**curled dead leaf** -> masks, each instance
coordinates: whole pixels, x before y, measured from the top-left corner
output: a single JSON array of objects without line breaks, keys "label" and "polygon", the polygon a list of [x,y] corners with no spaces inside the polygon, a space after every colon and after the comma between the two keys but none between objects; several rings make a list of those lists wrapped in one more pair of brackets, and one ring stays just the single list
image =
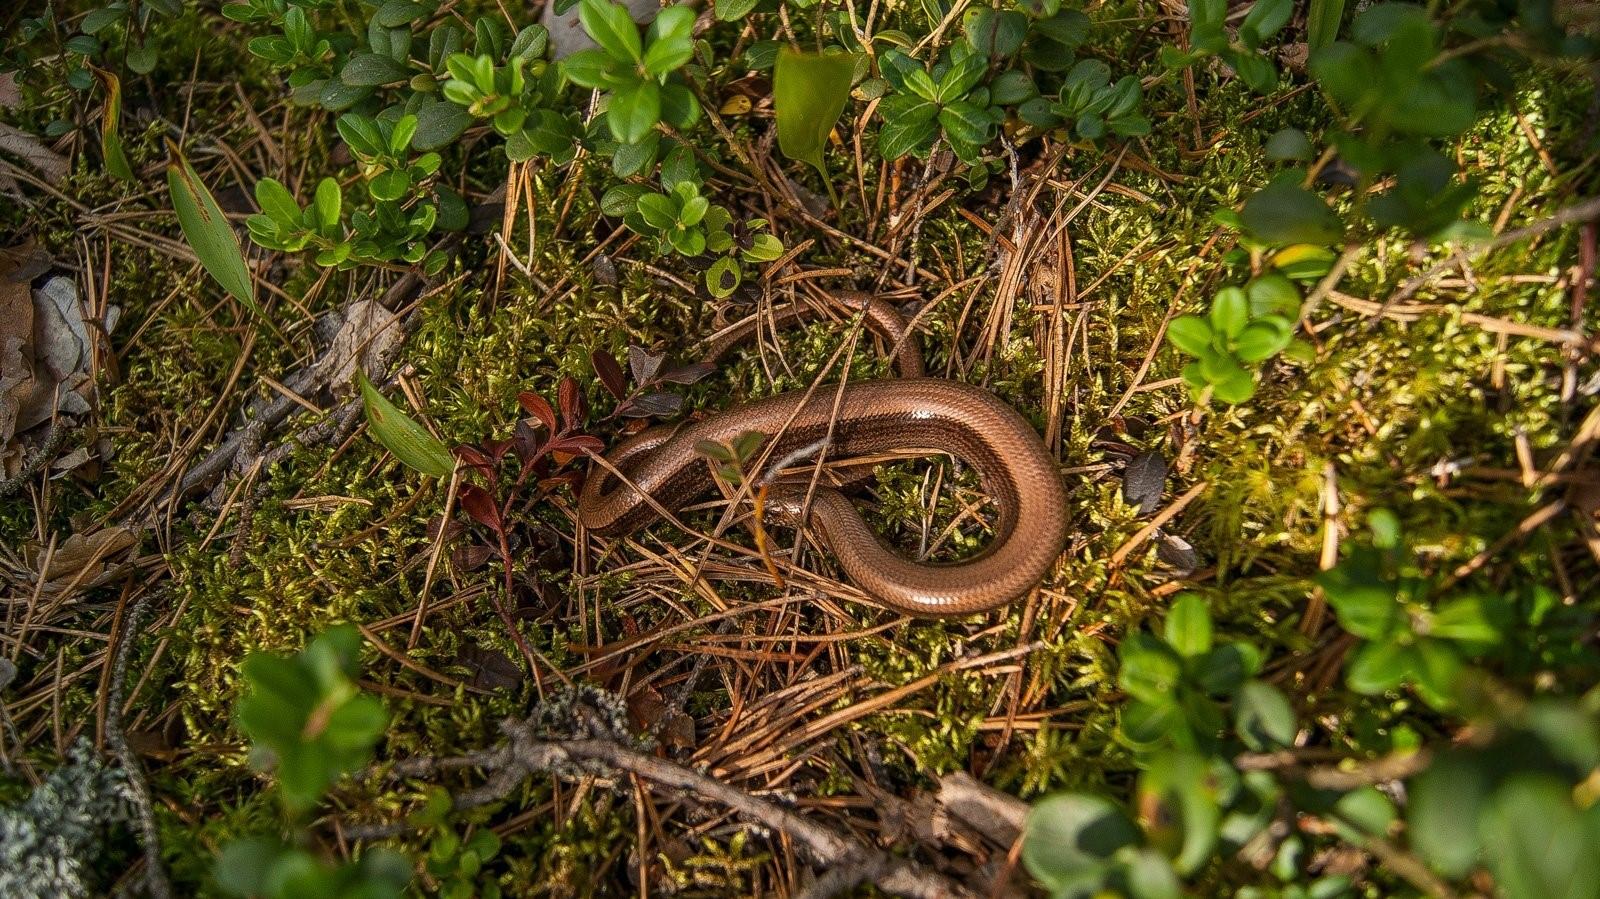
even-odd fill
[{"label": "curled dead leaf", "polygon": [[93,583],[110,569],[110,559],[137,543],[135,531],[120,527],[109,527],[85,534],[73,534],[60,543],[49,556],[47,567],[43,547],[34,546],[28,554],[30,563],[34,566],[36,579],[42,582],[41,591],[46,594],[58,593],[73,585],[81,586]]}]

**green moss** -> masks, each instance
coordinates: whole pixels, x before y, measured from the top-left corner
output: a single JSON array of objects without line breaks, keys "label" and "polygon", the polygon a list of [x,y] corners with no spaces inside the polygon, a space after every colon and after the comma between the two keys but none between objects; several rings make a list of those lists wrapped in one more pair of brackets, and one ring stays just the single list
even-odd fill
[{"label": "green moss", "polygon": [[[1474,263],[1475,291],[1451,294],[1450,308],[1374,325],[1324,303],[1315,363],[1271,365],[1256,398],[1242,408],[1211,408],[1191,430],[1183,387],[1135,392],[1113,419],[1169,312],[1201,310],[1217,287],[1249,275],[1211,248],[1213,211],[1234,206],[1273,171],[1258,150],[1279,127],[1329,128],[1324,104],[1308,92],[1268,102],[1197,72],[1205,83],[1192,115],[1179,78],[1166,78],[1148,92],[1158,135],[1131,146],[1113,182],[1067,224],[1080,305],[1065,314],[1061,461],[1076,470],[1107,462],[1106,434],[1182,462],[1173,486],[1210,485],[1168,528],[1192,543],[1212,575],[1198,584],[1224,634],[1252,641],[1274,657],[1316,650],[1297,628],[1322,547],[1324,470],[1334,470],[1350,523],[1377,506],[1393,507],[1431,566],[1451,568],[1491,545],[1530,512],[1533,495],[1515,482],[1442,482],[1427,474],[1441,461],[1514,469],[1519,432],[1542,454],[1554,449],[1577,413],[1560,396],[1561,348],[1518,336],[1501,343],[1464,313],[1565,328],[1571,311],[1562,283],[1508,277],[1562,274],[1576,254],[1571,235],[1552,234]],[[364,434],[342,448],[308,447],[259,478],[265,494],[250,519],[180,518],[144,549],[166,553],[178,618],[135,713],[179,723],[184,749],[155,773],[164,846],[183,891],[203,883],[211,854],[231,837],[272,827],[277,817],[230,721],[241,659],[252,650],[294,648],[330,622],[402,619],[418,607],[446,491],[401,468]],[[854,775],[869,767],[892,790],[924,787],[939,774],[968,768],[1027,798],[1061,787],[1128,787],[1132,762],[1116,741],[1115,641],[1162,614],[1170,600],[1148,545],[1117,565],[1111,556],[1148,522],[1122,500],[1115,472],[1084,472],[1068,481],[1077,539],[1048,582],[1027,634],[1018,607],[977,638],[973,622],[916,622],[831,648],[835,668],[858,665],[870,685],[832,708],[914,681],[957,659],[1040,640],[1017,674],[954,673],[832,735],[810,772],[818,796],[855,793]],[[505,236],[539,281],[497,267],[493,246],[469,236],[422,305],[405,353],[432,424],[452,443],[505,437],[518,416],[518,391],[553,396],[562,376],[577,377],[596,411],[607,410],[588,357],[640,344],[688,361],[718,310],[622,259],[613,285],[584,264],[599,229],[590,163],[533,177],[533,232],[522,221]],[[273,395],[262,383],[310,358],[309,319],[285,303],[275,307],[282,336],[258,332],[242,378],[218,411],[251,322],[191,266],[118,233],[107,296],[123,308],[124,323],[112,337],[120,369],[103,374],[101,420],[118,450],[96,484],[63,486],[43,528],[68,532],[73,516],[99,517],[170,463],[175,446],[204,428],[205,441],[236,425],[242,397]],[[922,223],[920,263],[975,284],[947,294],[922,319],[929,370],[987,385],[1042,428],[1048,417],[1043,336],[1055,324],[1024,294],[1010,311],[1010,329],[982,353],[1000,275],[983,232],[956,209],[962,204],[993,225],[1011,191],[1002,172],[986,202],[957,194]],[[619,892],[637,830],[631,801],[597,788],[573,802],[571,788],[533,782],[471,819],[510,827],[501,885],[512,895]],[[1580,131],[1581,85],[1559,81],[1520,92],[1465,139],[1460,159],[1481,185],[1474,216],[1492,221],[1509,206],[1512,227],[1558,208],[1582,185],[1549,174],[1509,108],[1514,106],[1562,163],[1582,153],[1564,137]],[[469,692],[370,650],[362,670],[395,715],[384,758],[472,751],[498,740],[497,722],[537,700],[533,684]],[[257,114],[278,101],[276,80],[232,45],[218,53],[193,15],[160,30],[157,84],[186,82],[196,60],[201,93],[153,98],[168,123],[191,111],[190,133],[238,147],[257,141],[229,84],[239,82]],[[541,571],[554,611],[530,602],[521,630],[534,647],[565,667],[587,660],[579,646],[608,645],[682,616],[636,594],[637,575],[601,572],[580,604],[568,575]],[[464,656],[480,648],[520,658],[487,602],[501,581],[495,565],[459,571],[444,559],[428,600],[464,599],[430,614],[413,647],[409,619],[376,635],[430,673],[471,682]],[[872,492],[873,525],[904,547],[937,537],[981,496],[972,473],[935,461],[885,468]],[[845,329],[835,323],[783,334],[785,368],[750,350],[686,393],[698,411],[806,385],[823,372]],[[722,831],[690,846],[670,871],[686,889],[746,891],[758,883],[768,844]],[[1325,726],[1351,747],[1383,752],[1431,723],[1401,702],[1368,700]],[[333,131],[324,116],[295,108],[272,133],[298,176],[332,174]],[[131,203],[133,228],[169,236],[176,231],[159,198],[144,201],[82,161],[64,191],[86,205]],[[420,786],[369,778],[342,787],[334,804],[358,818],[395,820],[420,804]],[[1398,239],[1362,256],[1339,289],[1381,302],[1417,262]],[[80,219],[66,204],[49,202],[0,220],[8,236],[31,224],[58,258],[73,258]],[[784,239],[819,238],[806,263],[852,269],[863,287],[884,268],[882,259],[794,224]],[[1551,578],[1536,542],[1478,580],[1509,592]],[[25,678],[47,663],[75,671],[104,646],[61,635],[40,639]],[[1092,52],[1111,60],[1143,59],[1155,49],[1141,28],[1099,29]],[[1112,161],[1096,148],[1073,147],[1055,176],[1089,191]],[[447,162],[452,179],[488,189],[504,181],[504,164],[479,153]],[[984,724],[1018,691],[1048,716],[1006,736]],[[333,274],[304,311],[316,315],[371,287],[365,276]],[[707,673],[687,706],[702,719],[729,711],[731,685]],[[24,503],[0,506],[0,540],[21,545],[42,530]],[[931,556],[944,562],[979,552],[988,534],[968,518]],[[81,678],[60,692],[67,720],[93,719],[97,684]],[[137,168],[160,166],[164,127],[125,134]],[[271,276],[290,296],[305,297],[322,273],[289,263]],[[852,379],[882,377],[888,370],[865,338],[849,364]],[[718,583],[730,604],[773,598],[769,583]],[[1030,210],[1053,228],[1082,198],[1062,193]],[[633,679],[682,660],[666,649],[631,660]],[[1163,349],[1139,384],[1176,377],[1182,361]],[[529,513],[568,539],[572,523],[549,504]],[[853,147],[830,149],[829,170],[855,176]],[[866,209],[841,209],[843,231],[866,234]],[[838,630],[881,620],[867,609],[849,609]],[[109,596],[75,623],[105,625]],[[870,155],[863,185],[875,197],[881,170]],[[695,614],[712,608],[687,590],[675,599]],[[937,466],[944,485],[930,506],[924,483]],[[902,192],[921,175],[921,163],[899,166]],[[1552,522],[1548,539],[1564,543],[1574,525]],[[1576,559],[1581,584],[1594,581],[1593,560]],[[645,543],[682,545],[659,525]],[[236,178],[212,160],[219,190]],[[950,285],[923,282],[929,301]],[[585,177],[563,219],[567,191]],[[426,833],[396,841],[418,850]]]}]

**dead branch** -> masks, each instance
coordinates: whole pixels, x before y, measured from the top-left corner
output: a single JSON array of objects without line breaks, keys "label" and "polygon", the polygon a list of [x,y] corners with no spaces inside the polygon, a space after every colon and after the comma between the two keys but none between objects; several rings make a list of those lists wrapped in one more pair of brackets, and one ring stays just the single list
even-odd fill
[{"label": "dead branch", "polygon": [[[598,769],[633,774],[657,787],[682,792],[687,799],[724,806],[749,823],[785,834],[816,866],[827,869],[803,894],[814,899],[836,895],[868,880],[887,893],[918,899],[951,899],[977,896],[971,890],[913,861],[897,857],[840,834],[793,811],[685,767],[624,746],[610,738],[554,739],[544,736],[531,720],[513,719],[502,724],[508,740],[494,749],[455,758],[406,760],[395,767],[396,775],[409,776],[452,768],[478,767],[490,773],[484,786],[455,796],[456,808],[487,804],[509,795],[528,777],[547,774],[570,776],[580,772],[593,774]],[[343,828],[345,835],[359,840],[394,835],[396,828],[384,826]]]}]

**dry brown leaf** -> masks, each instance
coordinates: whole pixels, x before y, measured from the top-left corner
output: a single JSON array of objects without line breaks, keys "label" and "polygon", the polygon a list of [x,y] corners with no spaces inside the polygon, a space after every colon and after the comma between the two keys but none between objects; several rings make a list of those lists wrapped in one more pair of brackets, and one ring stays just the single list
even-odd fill
[{"label": "dry brown leaf", "polygon": [[0,152],[13,156],[52,182],[64,180],[70,172],[68,160],[45,146],[34,135],[0,122]]},{"label": "dry brown leaf", "polygon": [[[42,572],[45,593],[59,592],[75,581],[80,585],[92,582],[108,569],[107,559],[135,544],[138,539],[132,530],[120,527],[109,527],[87,534],[73,534],[60,544],[50,558],[48,568]],[[35,549],[35,566],[43,564],[43,551]]]},{"label": "dry brown leaf", "polygon": [[[33,324],[33,303],[29,282],[18,266],[10,265],[0,275],[0,448],[9,442],[17,429],[16,421],[21,403],[33,392],[33,374],[27,351],[32,344]],[[9,250],[6,258],[0,265],[11,261]]]}]

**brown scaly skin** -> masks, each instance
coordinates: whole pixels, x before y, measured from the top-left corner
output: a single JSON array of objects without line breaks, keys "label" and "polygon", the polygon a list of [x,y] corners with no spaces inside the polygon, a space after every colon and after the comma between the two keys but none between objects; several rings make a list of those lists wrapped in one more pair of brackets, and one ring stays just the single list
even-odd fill
[{"label": "brown scaly skin", "polygon": [[[869,325],[894,347],[901,379],[863,382],[785,394],[747,403],[697,422],[653,428],[626,440],[606,455],[610,466],[620,471],[628,483],[619,483],[607,468],[596,466],[584,488],[578,507],[580,523],[603,537],[629,533],[659,516],[653,502],[673,513],[714,487],[706,462],[694,449],[701,440],[725,443],[750,430],[767,434],[775,443],[768,458],[778,459],[825,440],[830,461],[893,451],[918,450],[954,455],[973,467],[998,509],[993,542],[976,557],[947,565],[909,561],[880,539],[841,492],[819,483],[806,506],[809,479],[777,481],[768,494],[766,510],[784,524],[810,523],[850,580],[891,609],[917,617],[957,616],[992,610],[1024,596],[1038,584],[1065,547],[1068,520],[1065,495],[1055,463],[1032,428],[1016,411],[983,389],[943,379],[920,377],[923,365],[904,318],[886,302],[859,294],[836,294],[839,305],[864,311]],[[712,338],[711,358],[716,358],[764,327],[777,327],[817,316],[802,306],[730,327]]]}]

